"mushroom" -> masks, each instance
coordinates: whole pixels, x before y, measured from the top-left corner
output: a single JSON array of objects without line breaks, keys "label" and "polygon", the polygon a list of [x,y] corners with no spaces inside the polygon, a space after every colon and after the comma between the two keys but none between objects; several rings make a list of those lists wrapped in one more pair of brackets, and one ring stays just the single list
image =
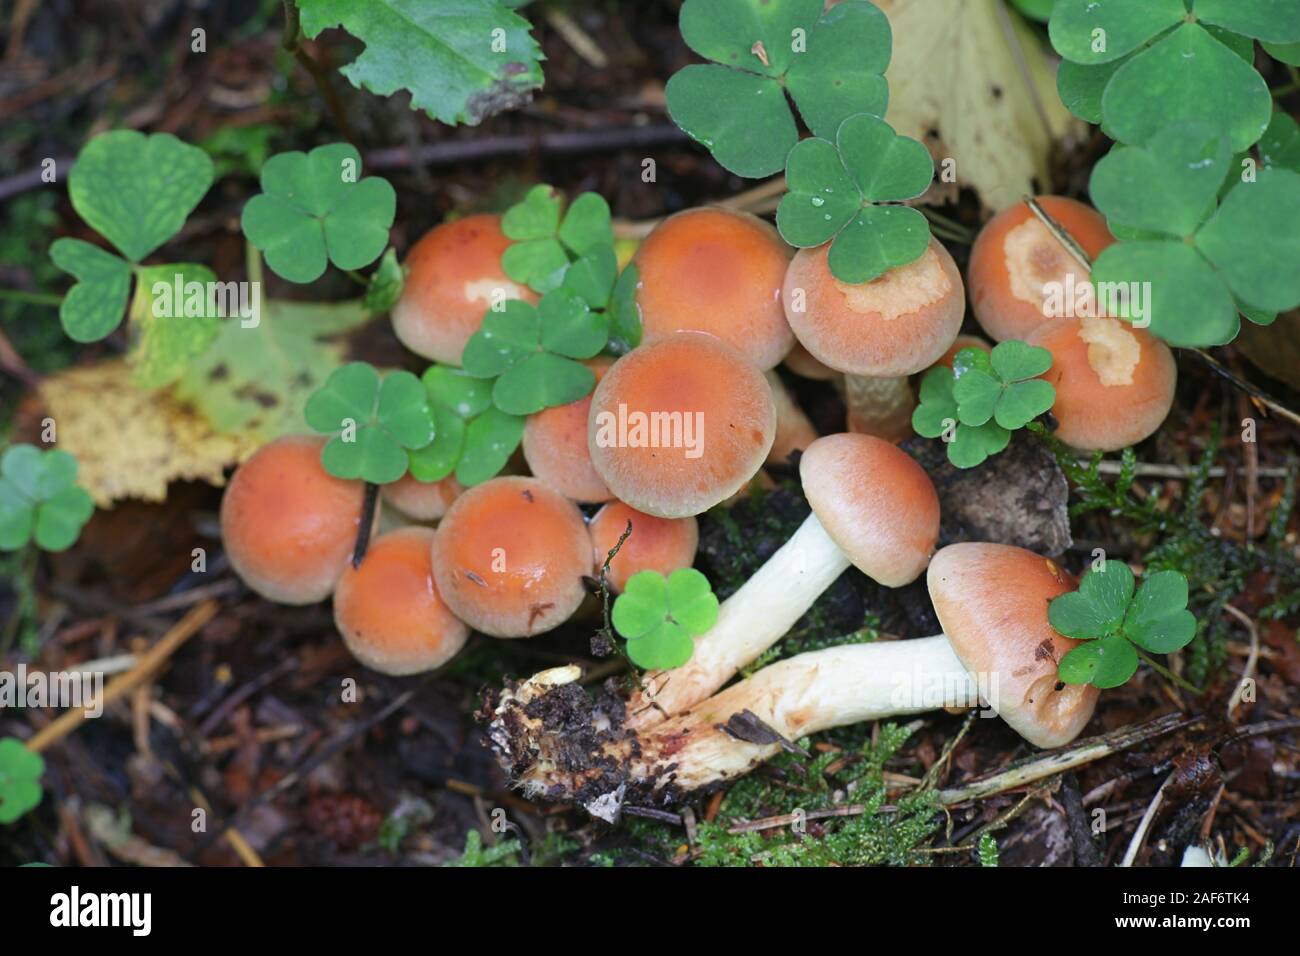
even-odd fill
[{"label": "mushroom", "polygon": [[[1019,203],[995,215],[981,230],[971,249],[968,276],[973,312],[982,329],[996,342],[1025,338],[1049,317],[1045,311],[1050,288],[1054,284],[1063,291],[1071,284],[1080,287],[1089,283],[1089,273],[1025,203]],[[1044,196],[1036,198],[1043,210],[1076,240],[1092,260],[1114,241],[1102,216],[1085,204],[1064,197]]]},{"label": "mushroom", "polygon": [[776,429],[776,411],[771,389],[763,374],[743,355],[714,335],[689,331],[670,334],[628,352],[611,366],[593,392],[588,423],[588,446],[593,466],[613,495],[641,511],[662,517],[683,517],[697,514],[730,497],[760,469],[773,443]]},{"label": "mushroom", "polygon": [[[792,260],[784,281],[783,298],[787,319],[800,343],[819,361],[846,374],[851,415],[860,428],[891,441],[911,433],[910,419],[915,403],[907,377],[934,364],[950,346],[959,331],[965,306],[965,295],[960,274],[948,251],[934,239],[916,261],[890,270],[870,282],[858,284],[843,283],[831,274],[827,261],[828,245],[800,250]],[[854,411],[852,375],[880,380],[857,386],[858,406]]]},{"label": "mushroom", "polygon": [[1086,316],[1053,320],[1039,327],[1025,341],[1050,350],[1053,364],[1041,378],[1052,384],[1057,393],[1051,412],[1059,424],[1055,434],[1067,444],[1086,451],[1112,451],[1132,445],[1156,432],[1172,408],[1178,370],[1170,348],[1145,330],[1115,318]]},{"label": "mushroom", "polygon": [[397,481],[381,487],[384,502],[414,521],[436,521],[443,517],[451,503],[465,490],[453,475],[431,483],[422,481],[409,474]]},{"label": "mushroom", "polygon": [[502,270],[501,255],[511,243],[501,230],[500,216],[493,214],[475,214],[436,226],[423,236],[409,252],[406,260],[407,274],[401,297],[390,313],[395,334],[405,347],[424,358],[459,366],[465,345],[481,325],[486,310],[501,307],[507,299],[521,299],[534,303],[537,297],[531,290],[510,280]]},{"label": "mushroom", "polygon": [[[593,466],[587,444],[587,428],[592,396],[588,395],[578,400],[564,405],[548,408],[527,417],[522,439],[522,452],[532,474],[561,494],[574,501],[595,503],[607,501],[613,496]],[[601,356],[583,363],[594,372],[598,383],[612,364],[612,359]]]},{"label": "mushroom", "polygon": [[224,550],[238,576],[255,592],[277,603],[296,605],[315,603],[329,596],[353,553],[363,510],[364,486],[360,481],[339,479],[327,473],[320,462],[324,437],[294,435],[283,437],[261,447],[235,471],[221,501],[220,521]]},{"label": "mushroom", "polygon": [[695,557],[699,536],[697,519],[692,516],[681,518],[662,518],[640,512],[623,502],[613,501],[606,504],[592,517],[589,526],[594,555],[594,574],[599,574],[608,556],[631,526],[630,532],[610,562],[607,581],[614,590],[621,591],[625,586],[628,578],[641,570],[654,570],[666,576],[675,570],[691,566]]},{"label": "mushroom", "polygon": [[710,332],[733,346],[764,371],[778,365],[795,341],[781,306],[781,288],[791,253],[773,226],[753,215],[716,207],[689,209],[666,218],[644,239],[633,259],[640,273],[636,297],[642,317],[644,342],[650,343],[680,330]]},{"label": "mushroom", "polygon": [[586,596],[582,578],[591,571],[592,546],[585,522],[575,505],[533,477],[502,476],[470,488],[454,502],[440,524],[432,546],[434,575],[439,593],[453,613],[478,631],[503,638],[528,637],[553,629],[573,615]]},{"label": "mushroom", "polygon": [[681,712],[712,694],[743,667],[780,639],[851,563],[883,586],[897,588],[912,582],[925,570],[939,534],[939,505],[936,490],[923,469],[907,454],[880,438],[846,433],[821,437],[807,448],[800,460],[800,475],[812,512],[797,531],[740,589],[722,603],[716,625],[698,639],[691,659],[679,669],[649,672],[629,706],[629,724],[642,726]]},{"label": "mushroom", "polygon": [[403,675],[432,670],[449,661],[466,643],[470,629],[449,610],[439,594],[433,576],[432,549],[436,533],[430,528],[411,526],[387,532],[372,540],[360,567],[347,566],[335,589],[333,604],[335,624],[349,650],[363,665],[386,674]]},{"label": "mushroom", "polygon": [[812,356],[803,345],[796,340],[794,346],[784,359],[783,363],[791,372],[804,378],[820,381],[833,381],[843,376],[841,373],[825,365]]},{"label": "mushroom", "polygon": [[775,370],[765,373],[771,388],[777,416],[775,437],[765,463],[771,465],[787,464],[794,453],[806,449],[818,436],[816,429],[790,393]]},{"label": "mushroom", "polygon": [[[1074,587],[1070,576],[1049,560],[1019,548],[992,544],[956,544],[936,553],[926,577],[945,634],[919,639],[845,645],[801,654],[761,669],[756,674],[653,728],[630,731],[620,724],[618,709],[593,702],[571,684],[581,675],[578,667],[553,668],[506,690],[497,703],[488,736],[514,782],[531,795],[581,803],[594,813],[613,815],[625,797],[672,803],[681,795],[728,781],[749,772],[797,739],[828,728],[948,707],[972,708],[984,704],[1035,747],[1059,747],[1073,740],[1090,719],[1099,693],[1089,685],[1061,685],[1056,678],[1057,661],[1078,643],[1054,632],[1047,619],[1048,601]],[[538,702],[555,694],[548,707]]]}]

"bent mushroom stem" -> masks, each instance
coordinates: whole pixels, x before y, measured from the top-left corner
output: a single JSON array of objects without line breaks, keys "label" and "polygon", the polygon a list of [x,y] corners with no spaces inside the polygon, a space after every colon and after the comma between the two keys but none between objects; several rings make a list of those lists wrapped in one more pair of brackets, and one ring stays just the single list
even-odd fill
[{"label": "bent mushroom stem", "polygon": [[828,534],[815,514],[810,514],[794,534],[741,588],[721,604],[717,621],[706,634],[697,639],[693,655],[686,664],[671,671],[650,671],[627,705],[629,727],[649,726],[706,698],[781,638],[851,563]]},{"label": "bent mushroom stem", "polygon": [[642,731],[620,726],[617,710],[592,701],[575,683],[581,672],[575,665],[547,670],[505,691],[494,710],[488,733],[500,760],[528,796],[580,803],[594,815],[611,820],[626,799],[675,802],[681,795],[712,787],[748,773],[796,739],[829,728],[945,707],[976,707],[980,689],[953,652],[944,634],[928,638],[841,646],[803,654],[772,665],[672,719]]},{"label": "bent mushroom stem", "polygon": [[871,435],[896,443],[912,435],[912,414],[917,404],[908,377],[889,377],[881,378],[846,374],[844,379],[846,388],[845,398],[848,411],[848,427],[851,432]]}]

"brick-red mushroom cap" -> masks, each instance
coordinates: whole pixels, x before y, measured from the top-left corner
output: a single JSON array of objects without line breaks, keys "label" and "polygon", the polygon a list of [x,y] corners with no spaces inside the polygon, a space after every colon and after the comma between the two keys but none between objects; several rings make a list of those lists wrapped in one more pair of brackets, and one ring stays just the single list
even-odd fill
[{"label": "brick-red mushroom cap", "polygon": [[940,549],[931,562],[926,582],[938,619],[959,661],[976,678],[987,703],[1024,738],[1039,747],[1056,747],[1072,741],[1091,718],[1099,691],[1090,685],[1068,685],[1060,681],[1057,672],[1060,659],[1079,643],[1056,632],[1047,620],[1050,600],[1075,588],[1073,577],[1051,560],[1019,547],[988,543],[959,543]]},{"label": "brick-red mushroom cap", "polygon": [[611,501],[603,506],[592,518],[589,525],[594,555],[594,576],[598,576],[610,551],[614,549],[630,524],[632,529],[611,561],[607,580],[614,589],[620,591],[625,587],[628,578],[641,570],[654,570],[666,576],[673,571],[693,565],[698,543],[698,522],[694,516],[672,519],[645,514],[620,501]]},{"label": "brick-red mushroom cap", "polygon": [[779,298],[791,251],[770,224],[750,214],[713,207],[686,210],[664,219],[644,240],[633,257],[640,274],[637,295],[646,343],[681,330],[711,332],[742,352],[763,371],[778,364],[795,342]]},{"label": "brick-red mushroom cap", "polygon": [[352,654],[365,666],[384,673],[399,675],[418,673],[436,668],[453,658],[468,640],[469,627],[451,612],[439,594],[433,577],[432,550],[435,534],[432,529],[412,526],[383,533],[372,541],[359,568],[347,567],[336,587],[333,605],[336,627]]},{"label": "brick-red mushroom cap", "polygon": [[[578,400],[561,406],[548,408],[527,417],[521,444],[522,452],[532,474],[571,500],[592,503],[605,502],[613,496],[593,466],[587,444],[587,429],[591,398],[590,394]],[[593,370],[599,382],[612,363],[611,359],[601,356],[583,363]]]},{"label": "brick-red mushroom cap", "polygon": [[929,476],[910,456],[885,440],[870,435],[843,433],[820,437],[805,450],[800,462],[800,475],[805,495],[827,534],[854,565],[883,586],[900,587],[913,581],[924,571],[934,551],[939,531],[939,500]]},{"label": "brick-red mushroom cap", "polygon": [[324,470],[320,457],[325,438],[310,436],[287,436],[264,445],[236,470],[223,496],[220,519],[224,549],[237,575],[256,593],[281,604],[309,604],[328,598],[351,556],[361,519],[364,491],[362,482],[334,478]]},{"label": "brick-red mushroom cap", "polygon": [[[1067,282],[1083,285],[1089,282],[1089,273],[1025,203],[1018,203],[994,216],[981,230],[972,247],[968,271],[972,309],[982,329],[996,341],[1025,338],[1049,317],[1045,314],[1049,283],[1059,283],[1063,293]],[[1087,205],[1068,198],[1042,195],[1036,199],[1042,208],[1076,240],[1092,260],[1114,241],[1102,216]]]},{"label": "brick-red mushroom cap", "polygon": [[529,637],[553,629],[574,614],[585,596],[583,577],[591,573],[591,539],[578,507],[534,478],[510,476],[496,478],[466,490],[453,504],[438,527],[433,546],[434,576],[441,595],[454,614],[478,630],[500,638]]},{"label": "brick-red mushroom cap", "polygon": [[594,467],[614,496],[647,513],[663,517],[694,516],[731,496],[759,471],[774,441],[777,414],[769,383],[755,365],[722,340],[702,332],[679,332],[636,348],[616,361],[594,390],[588,425],[588,446]]},{"label": "brick-red mushroom cap", "polygon": [[477,214],[435,226],[410,250],[405,261],[408,272],[401,297],[390,313],[394,330],[402,344],[421,357],[459,366],[466,343],[481,325],[485,312],[500,301],[518,298],[534,303],[538,297],[530,290],[508,278],[501,268],[501,254],[511,243],[501,230],[499,215]]},{"label": "brick-red mushroom cap", "polygon": [[1053,364],[1042,377],[1057,390],[1052,413],[1058,423],[1056,436],[1066,443],[1085,451],[1113,451],[1135,444],[1153,434],[1167,418],[1173,402],[1178,370],[1170,348],[1145,330],[1119,319],[1105,317],[1057,318],[1038,328],[1025,341],[1050,350]]},{"label": "brick-red mushroom cap", "polygon": [[948,251],[935,239],[915,262],[892,269],[870,282],[855,284],[841,282],[831,274],[827,261],[828,245],[800,250],[791,262],[784,282],[783,299],[787,318],[798,340],[816,360],[845,373],[874,377],[907,376],[929,367],[943,355],[958,333],[965,307],[965,295],[960,274]]}]

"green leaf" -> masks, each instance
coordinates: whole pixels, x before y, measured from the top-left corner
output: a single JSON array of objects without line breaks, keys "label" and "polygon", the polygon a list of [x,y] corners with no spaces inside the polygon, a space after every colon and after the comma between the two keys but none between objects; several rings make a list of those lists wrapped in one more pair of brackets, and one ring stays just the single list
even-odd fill
[{"label": "green leaf", "polygon": [[1187,12],[1182,0],[1143,0],[1139,3],[1128,0],[1059,0],[1050,17],[1049,34],[1054,48],[1067,60],[1082,64],[1097,64],[1113,61],[1140,47],[1153,37],[1183,20]]},{"label": "green leaf", "polygon": [[495,383],[493,390],[493,400],[496,407],[507,414],[525,416],[549,407],[564,405],[578,400],[591,392],[595,385],[595,375],[590,369],[576,361],[546,352],[540,352],[532,355],[502,373]]},{"label": "green leaf", "polygon": [[509,208],[502,216],[501,227],[505,236],[516,242],[541,239],[554,238],[559,227],[562,205],[562,199],[559,193],[550,185],[540,184],[530,189],[522,200]]},{"label": "green leaf", "polygon": [[[1025,16],[1043,23],[1048,22],[1057,0],[1010,0],[1016,9]],[[996,844],[993,844],[995,862],[991,865],[996,865]],[[981,855],[983,855],[983,849],[981,845]]]},{"label": "green leaf", "polygon": [[1106,689],[1120,686],[1132,677],[1138,666],[1138,657],[1132,645],[1121,636],[1112,636],[1082,644],[1065,655],[1059,664],[1058,677],[1067,684],[1092,684],[1099,688]]},{"label": "green leaf", "polygon": [[1128,565],[1121,560],[1104,560],[1100,568],[1091,568],[1081,581],[1078,590],[1060,595],[1050,602],[1048,612],[1049,623],[1058,633],[1077,639],[1094,639],[1114,634],[1123,622],[1126,610],[1134,592],[1134,576]]},{"label": "green leaf", "polygon": [[[191,263],[139,267],[129,314],[132,330],[132,345],[128,357],[136,384],[145,389],[152,389],[171,384],[181,378],[192,361],[208,349],[221,333],[223,321],[220,313],[227,305],[208,293],[216,287],[216,275],[207,267]],[[239,322],[236,315],[224,321]]]},{"label": "green leaf", "polygon": [[582,359],[593,357],[602,350],[608,338],[608,324],[603,314],[591,311],[581,297],[566,289],[561,289],[542,297],[537,306],[540,328],[541,345],[547,350],[569,358]]},{"label": "green leaf", "polygon": [[526,421],[525,417],[508,414],[495,407],[491,407],[468,422],[465,437],[464,450],[455,472],[458,482],[468,487],[487,480],[499,473],[519,445]]},{"label": "green leaf", "polygon": [[559,287],[571,262],[560,242],[553,237],[512,243],[502,255],[502,268],[508,277],[540,293],[544,293]]},{"label": "green leaf", "polygon": [[436,482],[453,473],[463,453],[467,430],[466,421],[446,406],[431,404],[429,412],[434,424],[434,440],[421,448],[407,450],[409,473],[419,481]]},{"label": "green leaf", "polygon": [[461,369],[442,365],[432,365],[421,378],[431,402],[449,409],[462,419],[469,419],[482,413],[490,407],[492,383],[470,375]]},{"label": "green leaf", "polygon": [[1011,384],[1005,388],[997,404],[994,415],[997,424],[1006,429],[1011,430],[1022,428],[1034,419],[1048,411],[1055,403],[1056,395],[1054,387],[1040,378]]},{"label": "green leaf", "polygon": [[672,621],[661,621],[650,633],[642,638],[627,641],[627,653],[632,662],[643,669],[664,670],[682,666],[689,660],[694,650],[694,639],[687,629]]},{"label": "green leaf", "polygon": [[395,249],[390,247],[384,254],[376,270],[370,277],[363,301],[364,307],[368,313],[377,315],[387,313],[400,299],[405,280],[405,274],[398,260]]},{"label": "green leaf", "polygon": [[584,256],[600,247],[612,245],[614,239],[609,206],[602,196],[594,192],[586,192],[579,195],[569,207],[555,234],[562,244],[578,256]]},{"label": "green leaf", "polygon": [[670,78],[665,89],[667,107],[672,120],[691,137],[709,149],[719,164],[732,173],[749,178],[760,178],[780,171],[797,139],[797,127],[778,80],[711,64],[692,64],[681,69]]},{"label": "green leaf", "polygon": [[68,189],[72,204],[83,220],[107,239],[131,262],[140,262],[176,234],[212,184],[215,170],[211,159],[202,149],[184,143],[167,132],[147,136],[132,130],[116,130],[98,135],[86,143],[69,174]]},{"label": "green leaf", "polygon": [[1198,24],[1187,22],[1149,48],[1137,54],[1116,72],[1102,96],[1105,132],[1123,143],[1145,144],[1161,127],[1180,120],[1203,120],[1223,127],[1228,133],[1232,150],[1242,151],[1257,141],[1268,124],[1273,102],[1264,80],[1253,68]]},{"label": "green leaf", "polygon": [[66,333],[76,342],[98,341],[113,332],[121,322],[129,297],[132,273],[130,265],[122,259],[85,241],[61,237],[52,243],[49,252],[54,265],[78,280],[65,296],[60,305],[60,319]]},{"label": "green leaf", "polygon": [[1259,309],[1272,312],[1286,311],[1300,304],[1300,228],[1300,175],[1287,169],[1266,168],[1258,171],[1256,181],[1239,183],[1227,194],[1216,213],[1196,235],[1196,246],[1217,269],[1220,276],[1238,298]]},{"label": "green leaf", "polygon": [[629,577],[622,592],[616,600],[612,610],[612,623],[619,634],[630,640],[646,636],[666,617],[668,604],[668,581],[660,572],[647,570],[638,572]]},{"label": "green leaf", "polygon": [[43,795],[40,779],[44,772],[45,764],[40,754],[28,749],[21,741],[12,737],[0,738],[0,824],[9,824],[16,821],[39,804]]},{"label": "green leaf", "polygon": [[948,424],[957,422],[957,402],[954,394],[955,382],[953,370],[941,365],[930,369],[922,379],[919,394],[919,403],[913,413],[912,422],[914,430],[923,437],[940,438]]},{"label": "green leaf", "polygon": [[351,480],[362,480],[377,484],[385,484],[397,481],[406,473],[409,464],[407,454],[400,445],[384,432],[372,427],[359,427],[350,440],[342,434],[330,440],[322,451],[322,464],[327,472],[336,477]]},{"label": "green leaf", "polygon": [[1300,173],[1300,124],[1288,114],[1280,110],[1275,110],[1271,121],[1258,145],[1261,161],[1265,166],[1286,168]]},{"label": "green leaf", "polygon": [[814,247],[827,241],[852,220],[861,206],[861,195],[845,169],[839,153],[834,144],[824,139],[809,138],[802,141],[790,151],[786,170],[788,191],[782,198],[777,209],[777,225],[785,241],[799,248]]},{"label": "green leaf", "polygon": [[374,261],[384,252],[395,215],[396,193],[387,181],[377,177],[361,178],[361,157],[350,144],[340,143],[318,147],[309,153],[295,152],[279,153],[266,162],[261,174],[262,193],[251,198],[243,209],[242,226],[246,237],[264,254],[268,266],[286,280],[303,284],[320,278],[329,262],[344,270],[356,270]]},{"label": "green leaf", "polygon": [[84,525],[88,522],[94,511],[94,504],[88,492],[76,485],[69,485],[48,496],[37,509],[33,536],[37,545],[44,550],[54,552],[66,550],[76,542]]},{"label": "green leaf", "polygon": [[404,371],[394,371],[385,376],[380,387],[376,415],[377,423],[404,448],[417,449],[428,445],[434,436],[434,424],[427,405],[427,394],[421,381],[414,374]]},{"label": "green leaf", "polygon": [[[991,366],[1003,383],[1010,384],[1038,377],[1047,372],[1051,365],[1052,359],[1051,352],[1046,348],[1031,346],[1020,340],[1007,340],[995,346],[989,356]],[[982,353],[982,350],[975,349],[971,351]]]},{"label": "green leaf", "polygon": [[1100,125],[1103,119],[1102,100],[1105,88],[1116,71],[1127,61],[1126,57],[1105,64],[1085,65],[1063,60],[1059,66],[1057,76],[1057,88],[1062,102],[1072,114],[1094,125]]},{"label": "green leaf", "polygon": [[572,263],[565,273],[561,290],[568,290],[576,294],[592,309],[603,309],[608,308],[618,274],[617,258],[612,245],[597,245]]},{"label": "green leaf", "polygon": [[1300,66],[1300,42],[1284,43],[1261,42],[1264,50],[1273,58],[1283,63],[1294,66]]},{"label": "green leaf", "polygon": [[959,425],[954,432],[953,440],[947,443],[947,453],[950,462],[956,467],[965,469],[977,466],[982,463],[989,457],[1003,451],[1009,443],[1011,432],[991,421],[981,426]]},{"label": "green leaf", "polygon": [[380,377],[375,367],[363,362],[351,362],[334,371],[321,389],[316,392],[307,403],[305,417],[308,425],[315,430],[324,433],[336,432],[349,425],[363,425],[371,419],[379,393]]},{"label": "green leaf", "polygon": [[305,415],[308,424],[317,431],[328,434],[339,432],[322,450],[322,463],[327,472],[337,477],[384,484],[399,480],[409,468],[408,450],[427,446],[433,437],[434,419],[430,412],[425,388],[414,375],[403,371],[392,372],[381,381],[377,371],[367,363],[354,362],[337,369],[307,403]]},{"label": "green leaf", "polygon": [[717,621],[719,610],[719,602],[704,574],[693,568],[682,568],[673,571],[668,577],[666,597],[668,612],[672,619],[692,634],[699,635],[711,629]]},{"label": "green leaf", "polygon": [[642,333],[642,318],[636,295],[640,280],[639,271],[634,263],[629,263],[619,276],[615,284],[607,314],[610,322],[610,337],[606,347],[617,355],[624,354],[641,343]]},{"label": "green leaf", "polygon": [[[859,112],[884,117],[888,103],[888,85],[884,76],[891,57],[892,34],[888,19],[875,5],[862,2],[842,2],[825,13],[807,32],[807,51],[794,55],[785,79],[786,86],[807,126],[816,136],[833,137],[844,120]],[[788,48],[790,39],[788,32],[785,39]]]},{"label": "green leaf", "polygon": [[37,546],[48,551],[62,551],[74,544],[95,509],[88,492],[76,484],[78,464],[74,456],[61,450],[53,449],[43,451],[29,444],[10,445],[0,457],[0,550],[18,550],[34,540]]},{"label": "green leaf", "polygon": [[[682,38],[691,49],[706,59],[743,70],[774,77],[783,75],[797,57],[792,48],[792,34],[797,29],[807,29],[822,14],[821,0],[787,0],[781,3],[771,3],[764,0],[687,0],[682,4],[679,25]],[[755,51],[755,44],[763,45],[763,57]]]},{"label": "green leaf", "polygon": [[981,426],[990,420],[1002,394],[1003,386],[1001,382],[982,370],[972,370],[956,379],[953,390],[954,397],[958,404],[958,418],[962,424],[972,426]]},{"label": "green leaf", "polygon": [[473,126],[495,113],[523,105],[542,84],[541,53],[527,21],[493,0],[458,0],[431,4],[422,0],[298,0],[303,31],[309,39],[330,28],[341,27],[365,44],[363,52],[339,71],[355,86],[382,96],[409,89],[412,108],[426,111],[436,120],[451,125],[463,122]]},{"label": "green leaf", "polygon": [[1196,619],[1187,608],[1188,596],[1187,579],[1179,572],[1168,570],[1147,575],[1127,611],[1124,623],[1124,634],[1138,646],[1151,653],[1167,654],[1186,646],[1196,634]]},{"label": "green leaf", "polygon": [[1277,43],[1289,43],[1300,41],[1300,0],[1195,0],[1194,11],[1198,20],[1217,25],[1225,29],[1244,36]]},{"label": "green leaf", "polygon": [[900,201],[914,198],[925,192],[933,178],[933,162],[927,149],[919,141],[899,135],[883,120],[876,116],[863,113],[849,117],[839,127],[836,144],[844,167],[857,184],[862,199],[868,202]]},{"label": "green leaf", "polygon": [[479,329],[468,341],[462,356],[463,367],[468,374],[481,378],[496,377],[540,348],[541,322],[538,310],[529,303],[513,299],[505,302],[500,311],[488,310]]},{"label": "green leaf", "polygon": [[45,471],[44,456],[41,450],[30,444],[19,444],[9,446],[0,457],[0,472],[24,498],[31,502],[41,501],[41,492]]},{"label": "green leaf", "polygon": [[627,649],[629,657],[640,667],[662,669],[676,667],[686,662],[693,651],[693,638],[708,631],[716,623],[719,604],[706,577],[694,568],[677,569],[667,578],[653,570],[641,571],[631,576],[613,606],[612,622],[616,630],[628,640]]}]

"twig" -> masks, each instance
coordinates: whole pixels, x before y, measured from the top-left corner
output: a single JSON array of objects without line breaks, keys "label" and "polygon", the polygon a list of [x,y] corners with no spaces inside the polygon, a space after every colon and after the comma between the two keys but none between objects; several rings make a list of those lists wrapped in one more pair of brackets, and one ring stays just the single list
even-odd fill
[{"label": "twig", "polygon": [[785,827],[802,820],[814,820],[855,816],[871,812],[885,813],[896,812],[897,808],[891,805],[882,805],[874,808],[865,804],[851,804],[819,810],[783,814],[737,824],[727,829],[729,834],[737,834]]},{"label": "twig", "polygon": [[1119,865],[1122,868],[1131,868],[1144,843],[1148,831],[1163,800],[1163,795],[1166,788],[1175,775],[1176,771],[1168,776],[1158,789],[1143,815],[1122,859]]},{"label": "twig", "polygon": [[1230,604],[1225,604],[1222,609],[1237,619],[1246,629],[1250,638],[1250,651],[1240,679],[1227,705],[1227,717],[1230,722],[1234,722],[1234,711],[1242,701],[1248,688],[1253,681],[1260,650],[1259,635],[1257,627],[1251,618]]},{"label": "twig", "polygon": [[[1157,463],[1138,463],[1131,474],[1137,477],[1150,477],[1176,479],[1188,479],[1201,474],[1199,467]],[[1097,464],[1098,474],[1119,475],[1125,472],[1123,463],[1114,461],[1102,461]],[[1260,477],[1285,478],[1292,470],[1284,467],[1258,468],[1256,474]],[[1222,466],[1212,466],[1206,473],[1209,478],[1220,478],[1226,476],[1230,470]],[[1086,469],[1092,467],[1092,461],[1085,459],[1078,459],[1079,467]],[[1245,473],[1246,467],[1236,467],[1235,472],[1239,474]]]},{"label": "twig", "polygon": [[548,3],[543,7],[543,17],[548,23],[582,59],[595,69],[605,69],[608,65],[608,58],[599,46],[586,31],[563,10]]},{"label": "twig", "polygon": [[373,528],[379,492],[379,486],[372,482],[366,482],[364,488],[363,507],[351,562],[353,569],[359,568],[367,552],[370,538]]},{"label": "twig", "polygon": [[324,69],[302,46],[298,7],[293,0],[283,0],[285,15],[285,25],[282,37],[282,47],[293,55],[299,64],[308,72],[321,95],[329,112],[342,135],[355,147],[359,142],[350,125],[342,102]]}]

